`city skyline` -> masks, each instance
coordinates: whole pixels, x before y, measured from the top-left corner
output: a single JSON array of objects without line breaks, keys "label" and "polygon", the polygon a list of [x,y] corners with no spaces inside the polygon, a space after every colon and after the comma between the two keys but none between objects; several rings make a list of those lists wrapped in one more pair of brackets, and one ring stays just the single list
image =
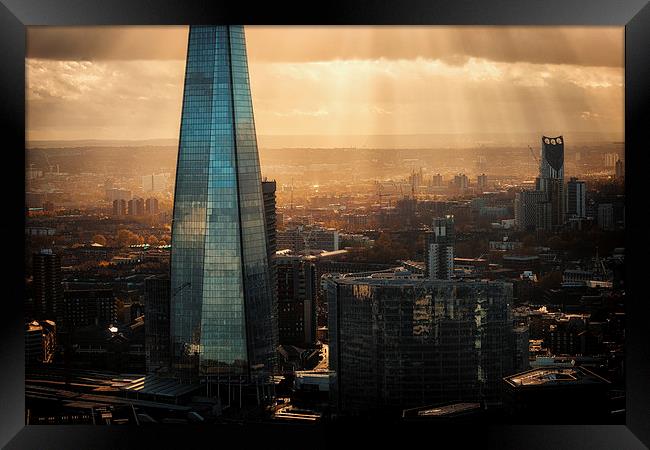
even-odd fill
[{"label": "city skyline", "polygon": [[[577,140],[570,133],[605,133],[615,140],[623,140],[623,28],[583,27],[247,27],[252,94],[261,146],[371,146],[395,140],[367,137],[381,135],[411,135],[410,145],[425,146],[454,140],[446,136],[433,140],[419,135],[468,135],[476,140],[489,140],[489,134],[566,135],[569,141]],[[45,28],[31,27],[28,32],[27,87],[27,139],[33,140],[178,138],[184,60],[182,56],[187,40],[187,27],[137,27]]]},{"label": "city skyline", "polygon": [[[28,423],[311,423],[376,418],[393,423],[415,420],[476,423],[567,422],[622,423],[625,413],[625,204],[624,141],[602,137],[587,143],[568,130],[528,131],[532,142],[509,145],[474,141],[470,147],[432,153],[405,148],[300,148],[259,151],[244,26],[190,26],[177,145],[118,145],[27,148],[26,195],[27,276],[25,280],[26,403]],[[562,105],[582,102],[554,91],[551,72],[540,85],[526,87],[549,102],[510,96],[487,111],[481,97],[453,104],[448,98],[464,99],[456,89],[440,101],[424,93],[417,100],[436,108],[460,128],[476,126],[484,113],[517,136],[517,125],[503,116],[538,105],[521,123],[533,120],[537,128],[568,121]],[[513,82],[497,70],[486,76],[472,64],[490,51],[474,42],[482,50],[437,57],[436,61],[462,69],[447,75],[476,94],[491,83]],[[523,35],[505,33],[520,44],[490,57],[512,69],[522,62],[521,43],[537,51],[535,58],[555,63],[616,64],[588,52],[571,61],[565,51],[546,55]],[[52,76],[37,94],[56,93],[106,114],[112,110],[90,87],[69,76],[62,85]],[[94,61],[63,63],[70,71],[89,71],[82,81],[124,94],[112,103],[139,104],[127,95],[128,79],[112,86],[113,71],[93,78]],[[392,39],[368,38],[384,49],[376,61],[385,68],[424,49],[399,54],[399,32],[387,28]],[[574,78],[564,71],[573,92],[613,88],[606,82]],[[116,37],[103,55],[112,62],[129,43]],[[332,83],[357,76],[343,70],[324,78]],[[407,85],[418,85],[409,74],[389,72]],[[450,85],[435,76],[424,80],[449,91]],[[455,145],[490,133],[471,131]],[[415,97],[394,96],[397,104],[415,103]],[[455,106],[476,112],[473,118],[458,115]],[[293,53],[291,64],[314,64]],[[79,50],[97,52],[91,38]],[[518,103],[506,114],[503,106],[516,97]],[[337,53],[358,61],[349,47]],[[360,104],[350,97],[344,101],[352,111]],[[329,138],[346,139],[341,127]],[[129,51],[138,56],[144,40]],[[142,130],[133,112],[133,130]],[[304,115],[318,121],[327,114]],[[324,48],[317,58],[332,58]],[[505,84],[489,93],[509,91]],[[371,45],[365,54],[378,57]],[[330,61],[341,70],[341,58]],[[423,112],[418,119],[436,120]],[[378,90],[376,100],[391,90]],[[307,94],[297,100],[314,102]]]}]

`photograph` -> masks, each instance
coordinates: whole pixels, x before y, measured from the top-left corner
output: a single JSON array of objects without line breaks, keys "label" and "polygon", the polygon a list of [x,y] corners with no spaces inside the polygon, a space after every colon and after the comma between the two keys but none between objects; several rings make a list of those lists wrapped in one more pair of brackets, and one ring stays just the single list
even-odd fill
[{"label": "photograph", "polygon": [[260,424],[399,423],[462,424],[626,424],[625,153],[625,28],[621,26],[266,26],[254,25],[86,26],[29,26],[26,30],[25,89],[25,229],[24,260],[25,423],[29,425]]}]

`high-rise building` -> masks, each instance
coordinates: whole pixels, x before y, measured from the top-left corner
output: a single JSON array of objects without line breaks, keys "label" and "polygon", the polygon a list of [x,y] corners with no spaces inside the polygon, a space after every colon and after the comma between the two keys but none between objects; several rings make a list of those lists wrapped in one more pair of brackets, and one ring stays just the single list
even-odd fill
[{"label": "high-rise building", "polygon": [[152,215],[156,214],[159,212],[158,199],[151,197],[153,198],[147,198],[145,201],[145,208],[144,208],[146,213]]},{"label": "high-rise building", "polygon": [[478,175],[477,180],[477,185],[479,189],[487,189],[488,183],[488,179],[486,174],[485,173],[481,173],[483,174]]},{"label": "high-rise building", "polygon": [[614,229],[614,205],[611,203],[602,203],[598,205],[598,215],[597,219],[599,227],[604,230],[610,230]]},{"label": "high-rise building", "polygon": [[546,199],[550,204],[550,217],[551,227],[556,228],[564,224],[565,214],[564,168],[564,143],[563,136],[553,137],[542,136],[542,147],[539,177],[537,181],[537,189],[546,193]]},{"label": "high-rise building", "polygon": [[439,173],[432,175],[431,181],[430,182],[430,186],[433,187],[441,187],[443,184],[443,179],[441,174]]},{"label": "high-rise building", "polygon": [[143,198],[134,198],[129,200],[127,209],[128,215],[133,216],[140,216],[144,215],[145,209],[145,203]]},{"label": "high-rise building", "polygon": [[431,279],[450,279],[453,273],[454,261],[454,241],[455,237],[454,228],[454,217],[450,215],[442,218],[437,218],[433,220],[431,231],[425,232],[425,264],[427,277]]},{"label": "high-rise building", "polygon": [[272,321],[273,342],[278,343],[278,323],[277,284],[277,269],[275,260],[277,248],[277,226],[276,203],[276,190],[277,186],[275,181],[269,181],[265,179],[262,182],[262,189],[264,205],[264,216],[266,231],[266,243],[267,255],[269,266],[270,282],[273,298],[273,302],[271,311]]},{"label": "high-rise building", "polygon": [[468,178],[465,174],[461,173],[459,174],[454,176],[453,186],[454,188],[459,190],[463,190],[468,188]]},{"label": "high-rise building", "polygon": [[190,380],[209,375],[233,376],[243,381],[272,371],[276,347],[272,321],[273,296],[269,270],[261,177],[249,81],[244,32],[243,26],[190,26],[177,165],[172,232],[170,325],[172,370],[180,380]]},{"label": "high-rise building", "polygon": [[127,200],[121,199],[116,199],[114,200],[113,201],[113,215],[116,216],[122,216],[126,215],[127,211]]},{"label": "high-rise building", "polygon": [[606,153],[605,156],[605,163],[606,167],[610,168],[615,167],[616,161],[619,159],[617,154],[615,153]]},{"label": "high-rise building", "polygon": [[577,218],[582,218],[586,217],[586,184],[584,181],[580,181],[576,178],[572,177],[567,184],[567,205],[566,212],[568,218],[574,217]]},{"label": "high-rise building", "polygon": [[277,277],[278,317],[279,343],[283,345],[298,345],[313,344],[316,340],[317,316],[316,303],[317,285],[315,261],[317,257],[313,256],[293,255],[279,255],[276,257]]},{"label": "high-rise building", "polygon": [[44,249],[37,253],[33,254],[33,303],[34,307],[33,316],[27,319],[47,319],[51,320],[56,318],[63,296],[63,290],[61,282],[61,260],[60,255],[53,253],[51,249]]},{"label": "high-rise building", "polygon": [[326,280],[329,309],[329,368],[335,371],[330,392],[334,406],[342,413],[361,414],[375,410],[395,410],[449,401],[473,401],[498,402],[502,387],[502,378],[512,372],[511,319],[512,284],[503,282],[431,280],[413,277],[402,271],[394,274],[378,274],[367,277],[333,277]]},{"label": "high-rise building", "polygon": [[144,280],[145,338],[145,357],[147,373],[164,373],[169,371],[170,365],[170,302],[171,298],[170,287],[170,279],[166,276],[152,276]]},{"label": "high-rise building", "polygon": [[618,159],[615,164],[615,175],[616,179],[623,179],[624,177],[624,162],[619,159]]},{"label": "high-rise building", "polygon": [[514,205],[515,217],[516,226],[521,230],[533,231],[537,229],[547,229],[550,218],[549,205],[546,192],[538,190],[527,190],[516,193]]}]

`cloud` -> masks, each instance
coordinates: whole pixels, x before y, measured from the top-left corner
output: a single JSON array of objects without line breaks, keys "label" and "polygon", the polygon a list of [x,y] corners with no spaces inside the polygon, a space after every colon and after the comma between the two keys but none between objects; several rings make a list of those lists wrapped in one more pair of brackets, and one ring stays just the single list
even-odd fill
[{"label": "cloud", "polygon": [[306,116],[315,117],[324,116],[330,113],[326,110],[321,108],[317,110],[306,111],[304,110],[294,108],[291,111],[285,112],[274,111],[273,114],[280,117]]},{"label": "cloud", "polygon": [[[403,134],[416,133],[527,132],[545,129],[580,131],[623,131],[623,104],[622,28],[428,27],[247,27],[250,79],[258,134]],[[27,132],[30,139],[143,138],[177,137],[179,127],[187,34],[187,27],[28,28],[27,93]]]},{"label": "cloud", "polygon": [[56,134],[56,139],[97,138],[114,139],[118,136],[130,139],[144,138],[175,137],[178,133],[184,71],[184,62],[171,60],[165,61],[70,61],[27,59],[26,64],[27,131],[29,139],[55,139],[51,134]]},{"label": "cloud", "polygon": [[[361,59],[440,59],[451,65],[462,65],[471,57],[502,62],[521,62],[616,67],[623,67],[623,27],[525,27],[503,26],[495,27],[457,26],[246,26],[247,45],[250,60],[257,62],[304,62]],[[187,26],[113,26],[91,27],[33,27],[27,30],[27,56],[32,58],[70,60],[185,59],[188,30]]]}]

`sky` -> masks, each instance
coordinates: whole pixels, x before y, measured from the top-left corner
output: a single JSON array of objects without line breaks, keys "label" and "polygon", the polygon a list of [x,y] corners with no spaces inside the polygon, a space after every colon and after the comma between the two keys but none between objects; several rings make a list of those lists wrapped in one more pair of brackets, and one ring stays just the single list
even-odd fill
[{"label": "sky", "polygon": [[[246,26],[246,34],[253,105],[258,136],[279,137],[272,142],[282,144],[282,136],[298,136],[290,141],[300,144],[300,136],[314,135],[336,137],[344,143],[355,135],[483,134],[534,133],[551,135],[572,132],[605,132],[624,138],[624,27],[506,27],[434,26],[314,27]],[[127,139],[178,139],[188,27],[98,27],[29,27],[27,35],[26,86],[28,140]]]}]

